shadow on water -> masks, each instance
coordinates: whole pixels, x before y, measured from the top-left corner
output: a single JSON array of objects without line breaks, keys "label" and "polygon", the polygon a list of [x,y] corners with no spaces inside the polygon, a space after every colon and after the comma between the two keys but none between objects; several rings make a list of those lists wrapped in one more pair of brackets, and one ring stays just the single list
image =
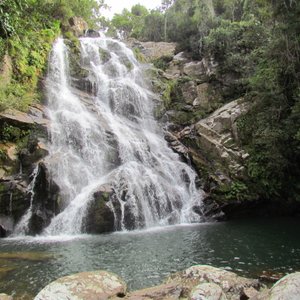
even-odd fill
[{"label": "shadow on water", "polygon": [[287,273],[300,270],[300,242],[298,238],[300,229],[300,221],[296,219],[287,218],[283,219],[257,219],[219,223],[205,223],[197,225],[186,225],[157,228],[146,231],[138,231],[108,234],[104,235],[89,235],[3,239],[0,243],[0,292],[34,295],[44,286],[56,278],[76,272],[104,269],[117,273],[128,283],[129,289],[137,289],[160,283],[169,274],[196,264],[207,264],[228,269],[250,277],[257,277],[264,271]]}]

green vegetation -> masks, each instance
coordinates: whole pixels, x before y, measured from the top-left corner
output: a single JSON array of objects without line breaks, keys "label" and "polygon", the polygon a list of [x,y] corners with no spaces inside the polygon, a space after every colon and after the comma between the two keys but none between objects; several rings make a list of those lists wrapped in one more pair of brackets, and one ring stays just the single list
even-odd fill
[{"label": "green vegetation", "polygon": [[163,33],[162,29],[164,25],[164,17],[162,13],[159,9],[153,10],[149,12],[146,7],[139,4],[132,6],[130,11],[126,9],[123,10],[121,14],[116,14],[111,21],[107,26],[109,27],[108,34],[116,37],[118,34],[125,38],[132,37],[141,40],[161,41],[163,38]]},{"label": "green vegetation", "polygon": [[23,138],[29,134],[29,130],[23,130],[18,127],[13,126],[9,125],[6,123],[5,123],[1,126],[0,133],[0,140],[4,142],[16,142]]},{"label": "green vegetation", "polygon": [[29,105],[34,102],[39,101],[41,97],[38,91],[38,85],[45,71],[47,64],[47,60],[53,41],[61,32],[61,28],[67,28],[69,18],[73,16],[81,16],[87,21],[90,26],[94,26],[100,18],[100,8],[104,5],[102,1],[88,0],[4,0],[0,2],[0,68],[4,57],[7,53],[12,61],[11,79],[7,80],[0,78],[0,110],[11,108],[26,111]]},{"label": "green vegetation", "polygon": [[[250,154],[247,167],[250,180],[246,182],[249,190],[255,190],[261,197],[271,199],[277,198],[288,199],[299,199],[300,192],[299,179],[300,143],[299,145],[300,115],[299,93],[300,89],[300,65],[299,61],[300,53],[300,25],[298,20],[300,9],[300,3],[293,1],[275,1],[272,6],[270,1],[231,1],[233,11],[230,15],[230,1],[225,1],[223,6],[219,2],[219,11],[221,12],[211,24],[211,28],[203,38],[198,40],[198,48],[193,48],[193,56],[197,55],[198,50],[198,58],[211,56],[220,63],[216,80],[222,81],[225,75],[230,78],[231,91],[227,96],[232,99],[242,96],[252,104],[250,112],[239,121],[239,133],[241,137],[242,145]],[[230,195],[241,187],[240,183],[230,190]],[[192,48],[185,47],[188,51]]]}]

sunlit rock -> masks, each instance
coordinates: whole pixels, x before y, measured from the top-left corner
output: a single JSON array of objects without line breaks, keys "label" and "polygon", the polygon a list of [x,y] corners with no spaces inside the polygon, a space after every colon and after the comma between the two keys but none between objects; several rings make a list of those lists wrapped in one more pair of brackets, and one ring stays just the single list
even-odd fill
[{"label": "sunlit rock", "polygon": [[164,284],[153,287],[148,288],[132,292],[125,297],[125,299],[130,300],[139,300],[143,299],[148,300],[146,299],[157,300],[179,300],[182,293],[183,289],[180,285],[174,284],[170,283],[172,284]]},{"label": "sunlit rock", "polygon": [[97,299],[101,300],[110,299],[114,296],[125,296],[127,287],[125,283],[115,274],[104,271],[96,271],[92,272],[85,272],[72,275],[60,278],[46,286],[34,299],[37,300],[55,300],[53,299],[66,300],[72,299],[81,300],[88,300]]},{"label": "sunlit rock", "polygon": [[13,297],[3,293],[1,293],[0,296],[0,300],[13,300]]},{"label": "sunlit rock", "polygon": [[284,277],[280,280],[271,288],[270,293],[270,300],[297,300],[299,299],[300,291],[300,272],[295,272],[297,273],[290,274]]},{"label": "sunlit rock", "polygon": [[79,37],[80,36],[84,35],[85,31],[88,29],[88,25],[86,21],[83,18],[74,16],[69,19],[69,23],[71,31],[75,34],[74,35]]},{"label": "sunlit rock", "polygon": [[218,285],[214,283],[202,283],[193,288],[193,289],[190,294],[189,299],[190,300],[226,300],[228,299],[222,290],[222,288]]},{"label": "sunlit rock", "polygon": [[[181,272],[176,273],[168,278],[166,282],[169,283],[178,283],[184,287],[184,294],[181,296],[188,296],[192,297],[194,293],[199,295],[207,293],[208,294],[213,292],[215,296],[216,295],[222,296],[220,299],[224,299],[224,293],[228,299],[239,299],[243,296],[244,288],[252,287],[259,290],[260,286],[258,280],[249,279],[241,277],[234,273],[224,270],[210,266],[204,265],[199,265],[197,266],[193,266]],[[205,285],[202,289],[191,291],[197,286],[204,283],[209,283],[213,285]],[[193,299],[199,299],[194,297]],[[213,299],[217,299],[219,298],[211,298]]]}]

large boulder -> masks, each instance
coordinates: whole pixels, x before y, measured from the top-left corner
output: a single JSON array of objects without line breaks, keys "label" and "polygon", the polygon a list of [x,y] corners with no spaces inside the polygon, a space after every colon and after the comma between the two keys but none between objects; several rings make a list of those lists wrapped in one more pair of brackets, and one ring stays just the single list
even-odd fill
[{"label": "large boulder", "polygon": [[38,169],[36,173],[32,179],[34,184],[33,188],[31,192],[32,201],[31,216],[28,223],[28,228],[26,234],[33,235],[41,233],[42,230],[50,224],[51,220],[59,211],[59,188],[56,183],[52,180],[46,165],[44,162],[40,162],[37,167]]},{"label": "large boulder", "polygon": [[93,272],[84,272],[60,278],[46,286],[34,299],[37,300],[51,300],[55,299],[60,300],[67,300],[71,299],[82,300],[101,300],[110,299],[114,297],[123,297],[126,293],[126,284],[116,275],[112,273],[104,271],[95,271]]},{"label": "large boulder", "polygon": [[[30,205],[30,196],[27,190],[27,183],[18,178],[8,177],[10,178],[0,179],[0,206],[1,218],[2,226],[7,230],[11,231],[12,229],[11,223],[17,223],[20,219],[28,209]],[[8,218],[10,221],[8,222]]]},{"label": "large boulder", "polygon": [[200,83],[199,85],[197,80],[189,80],[180,84],[179,84],[182,94],[183,102],[188,105],[191,105],[192,110],[202,112],[208,113],[219,107],[222,99],[218,91],[212,84],[206,83]]},{"label": "large boulder", "polygon": [[85,31],[88,30],[88,25],[86,21],[83,18],[74,16],[69,19],[70,30],[72,31],[75,36],[79,37],[83,35],[84,35]]},{"label": "large boulder", "polygon": [[277,282],[271,289],[269,295],[269,299],[272,300],[297,300],[299,299],[300,291],[300,272],[298,272],[291,274],[287,275]]},{"label": "large boulder", "polygon": [[187,104],[193,104],[193,103],[197,97],[198,96],[196,83],[193,81],[187,81],[181,85],[181,89],[183,97],[184,102]]},{"label": "large boulder", "polygon": [[182,72],[183,74],[192,78],[195,78],[203,82],[207,82],[209,78],[213,76],[215,74],[216,70],[217,64],[213,59],[208,59],[204,58],[200,61],[193,61],[187,62],[183,65]]},{"label": "large boulder", "polygon": [[202,79],[205,81],[207,80],[206,74],[206,70],[202,61],[193,61],[186,63],[183,67],[183,71],[184,75],[195,78]]},{"label": "large boulder", "polygon": [[0,238],[6,237],[7,235],[7,231],[5,227],[1,224],[0,225]]},{"label": "large boulder", "polygon": [[[34,235],[39,233],[49,224],[51,219],[58,211],[59,189],[57,185],[50,179],[49,173],[44,163],[40,162],[37,166],[37,171],[33,172],[29,179],[25,174],[14,177],[7,177],[3,179],[0,179],[0,223],[5,231],[5,235],[13,232],[17,234],[29,234]],[[28,219],[25,224],[22,217],[26,215]]]},{"label": "large boulder", "polygon": [[0,300],[13,300],[13,297],[3,293],[1,293],[0,296]]},{"label": "large boulder", "polygon": [[204,265],[200,265],[196,266],[193,266],[183,271],[170,276],[165,283],[171,283],[181,285],[183,288],[183,292],[180,297],[189,297],[189,299],[207,299],[205,298],[196,298],[196,295],[206,296],[210,294],[215,296],[219,295],[221,298],[211,298],[214,299],[242,299],[244,294],[244,290],[251,287],[255,289],[259,289],[261,285],[259,284],[258,280],[243,278],[234,273],[210,266]]},{"label": "large boulder", "polygon": [[[121,278],[112,273],[104,271],[84,272],[60,278],[46,286],[34,299],[37,300],[48,300],[52,299],[65,300],[69,299],[84,300],[91,300],[118,299],[123,298],[129,300],[178,300],[182,299],[193,300],[240,300],[244,299],[255,300],[298,300],[300,291],[300,272],[287,275],[280,280],[270,289],[263,285],[257,280],[242,277],[232,272],[206,265],[196,265],[168,277],[163,284],[127,293],[126,285]],[[11,254],[5,254],[5,257],[11,257]]]},{"label": "large boulder", "polygon": [[106,184],[99,187],[93,194],[93,198],[89,204],[86,216],[84,222],[84,230],[85,232],[94,234],[98,233],[110,232],[114,231],[114,225],[115,223],[114,214],[108,205],[108,202],[111,198],[114,192],[111,186]]},{"label": "large boulder", "polygon": [[164,56],[168,56],[170,57],[174,56],[176,45],[175,43],[159,42],[141,42],[135,39],[131,38],[127,40],[126,39],[126,44],[131,48],[135,48],[140,50],[147,60],[148,61],[152,61],[160,58]]},{"label": "large boulder", "polygon": [[205,112],[210,112],[214,110],[219,107],[222,101],[222,98],[219,92],[212,84],[206,83],[202,83],[198,85],[197,86],[197,98],[194,100],[193,105],[196,109],[207,111]]},{"label": "large boulder", "polygon": [[[46,130],[49,123],[49,120],[44,117],[44,115],[40,116],[34,115],[35,114],[21,112],[17,110],[13,109],[9,109],[5,111],[0,113],[0,124],[6,123],[10,125],[16,126],[23,129],[30,129],[34,127],[35,126],[40,126],[45,128]],[[45,108],[40,108],[43,109]]]},{"label": "large boulder", "polygon": [[239,147],[239,143],[237,129],[237,121],[239,117],[247,111],[248,106],[240,99],[226,104],[209,116],[199,121],[195,124],[186,128],[176,135],[183,144],[188,143],[193,146],[191,148],[191,156],[197,160],[197,155],[202,154],[204,155],[206,161],[211,162],[216,166],[224,169],[227,176],[231,176],[244,177],[244,162],[248,157],[249,155]]}]

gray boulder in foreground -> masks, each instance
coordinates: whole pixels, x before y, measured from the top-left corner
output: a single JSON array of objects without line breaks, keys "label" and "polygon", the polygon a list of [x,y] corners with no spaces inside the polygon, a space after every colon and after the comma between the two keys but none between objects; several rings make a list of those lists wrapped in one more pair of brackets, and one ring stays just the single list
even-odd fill
[{"label": "gray boulder in foreground", "polygon": [[122,296],[126,294],[126,284],[116,275],[112,273],[104,271],[96,271],[92,272],[84,272],[60,278],[46,286],[35,298],[35,300],[86,300],[99,300],[110,299],[114,296]]},{"label": "gray boulder in foreground", "polygon": [[103,300],[107,299],[148,300],[239,300],[243,299],[256,300],[296,300],[300,299],[300,272],[287,275],[280,280],[269,290],[257,280],[242,277],[232,272],[206,265],[196,265],[170,276],[160,285],[131,292],[126,293],[126,284],[117,275],[105,271],[85,272],[63,277],[47,285],[35,298],[35,300]]},{"label": "gray boulder in foreground", "polygon": [[300,298],[300,272],[296,272],[285,276],[274,284],[270,291],[270,300],[299,300]]}]

